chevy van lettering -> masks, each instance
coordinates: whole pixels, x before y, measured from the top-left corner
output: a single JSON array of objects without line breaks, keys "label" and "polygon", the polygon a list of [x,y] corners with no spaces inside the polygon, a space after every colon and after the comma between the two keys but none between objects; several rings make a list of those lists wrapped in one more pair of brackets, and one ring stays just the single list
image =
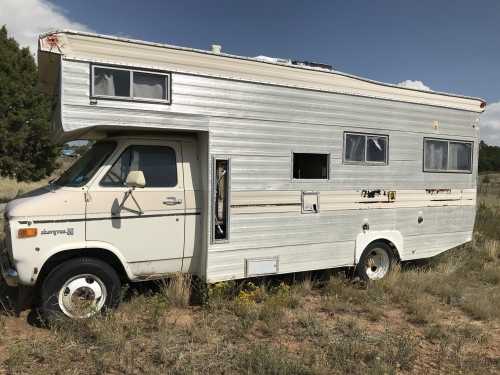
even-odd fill
[{"label": "chevy van lettering", "polygon": [[44,229],[41,231],[41,235],[51,235],[55,236],[60,235],[64,235],[73,236],[74,234],[74,228],[66,228],[68,229],[64,229],[50,230]]}]

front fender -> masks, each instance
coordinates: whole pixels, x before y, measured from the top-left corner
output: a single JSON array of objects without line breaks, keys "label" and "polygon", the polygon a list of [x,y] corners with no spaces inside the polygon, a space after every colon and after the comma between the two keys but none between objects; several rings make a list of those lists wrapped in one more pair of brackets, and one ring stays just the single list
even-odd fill
[{"label": "front fender", "polygon": [[[41,260],[39,270],[54,256],[63,252],[76,250],[89,249],[100,249],[108,251],[114,255],[120,262],[127,275],[128,278],[132,280],[136,277],[131,271],[126,260],[118,249],[112,245],[106,242],[98,241],[85,241],[83,242],[79,242],[67,243],[57,246],[46,252]],[[34,285],[36,282],[36,278],[34,274],[30,279],[27,285]]]},{"label": "front fender", "polygon": [[129,279],[132,280],[137,276],[132,273],[129,266],[127,261],[119,250],[118,248],[107,242],[101,241],[86,241],[87,246],[85,247],[89,248],[102,249],[107,250],[114,254],[118,258],[124,269]]},{"label": "front fender", "polygon": [[86,242],[78,241],[73,242],[66,242],[47,249],[38,246],[33,250],[34,246],[29,247],[25,247],[21,249],[17,245],[15,260],[16,268],[19,276],[19,280],[22,285],[32,286],[35,285],[39,275],[43,267],[51,257],[63,251],[82,249],[86,248]]},{"label": "front fender", "polygon": [[355,251],[355,262],[357,265],[362,254],[365,249],[371,242],[379,240],[391,242],[394,245],[399,256],[402,260],[402,256],[404,249],[404,242],[402,234],[398,231],[394,230],[387,230],[383,231],[369,231],[363,232],[358,234],[356,238]]}]

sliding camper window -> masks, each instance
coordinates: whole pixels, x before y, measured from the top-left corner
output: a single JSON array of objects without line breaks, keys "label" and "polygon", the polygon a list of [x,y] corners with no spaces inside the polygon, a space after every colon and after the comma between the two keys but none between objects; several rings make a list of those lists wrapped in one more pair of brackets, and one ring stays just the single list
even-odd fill
[{"label": "sliding camper window", "polygon": [[452,140],[440,139],[424,138],[424,172],[443,172],[466,173],[472,173],[472,156],[473,146],[472,142],[468,142]]},{"label": "sliding camper window", "polygon": [[148,101],[166,103],[170,103],[170,75],[167,73],[163,73],[121,68],[92,65],[92,97],[99,98],[106,98],[139,101]]},{"label": "sliding camper window", "polygon": [[162,187],[173,187],[177,186],[177,167],[175,150],[170,147],[164,146],[130,146],[125,150],[115,162],[111,168],[101,181],[100,185],[106,187],[122,187],[126,186],[126,180],[127,176],[130,171],[142,171],[144,175],[146,184],[145,187],[155,188]]},{"label": "sliding camper window", "polygon": [[368,134],[358,133],[350,133],[346,132],[344,135],[344,163],[365,164],[384,165],[388,164],[388,149],[389,137],[386,135]]},{"label": "sliding camper window", "polygon": [[293,179],[296,180],[307,179],[324,180],[328,180],[329,176],[329,164],[328,160],[329,158],[329,154],[301,153],[293,153],[293,158],[292,162],[293,166]]}]

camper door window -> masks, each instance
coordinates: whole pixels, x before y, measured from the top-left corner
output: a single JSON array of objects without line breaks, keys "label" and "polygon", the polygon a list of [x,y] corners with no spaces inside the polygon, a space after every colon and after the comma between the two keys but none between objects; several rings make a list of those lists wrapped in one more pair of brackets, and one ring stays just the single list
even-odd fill
[{"label": "camper door window", "polygon": [[467,142],[443,139],[436,139],[424,138],[424,172],[442,172],[465,173],[472,173],[472,154],[473,146],[472,142]]},{"label": "camper door window", "polygon": [[170,81],[170,75],[166,73],[152,72],[139,70],[100,66],[92,66],[92,97],[99,98],[99,97],[111,99],[131,100],[136,101],[147,101],[169,103],[170,99],[169,95]]},{"label": "camper door window", "polygon": [[384,165],[388,164],[388,136],[386,135],[367,134],[357,133],[345,133],[344,140],[344,163],[369,164],[378,164]]}]

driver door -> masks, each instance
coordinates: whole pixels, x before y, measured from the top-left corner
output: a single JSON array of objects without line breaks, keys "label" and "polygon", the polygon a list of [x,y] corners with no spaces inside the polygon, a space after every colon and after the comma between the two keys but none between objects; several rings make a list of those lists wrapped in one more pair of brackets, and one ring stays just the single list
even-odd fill
[{"label": "driver door", "polygon": [[[153,275],[181,271],[184,246],[184,223],[185,213],[182,156],[179,142],[160,142],[153,144],[131,144],[124,147],[107,172],[89,188],[89,197],[86,210],[87,216],[86,241],[106,242],[122,255],[135,275]],[[126,179],[129,171],[142,171],[145,178],[145,187],[132,189],[126,186]]]}]

